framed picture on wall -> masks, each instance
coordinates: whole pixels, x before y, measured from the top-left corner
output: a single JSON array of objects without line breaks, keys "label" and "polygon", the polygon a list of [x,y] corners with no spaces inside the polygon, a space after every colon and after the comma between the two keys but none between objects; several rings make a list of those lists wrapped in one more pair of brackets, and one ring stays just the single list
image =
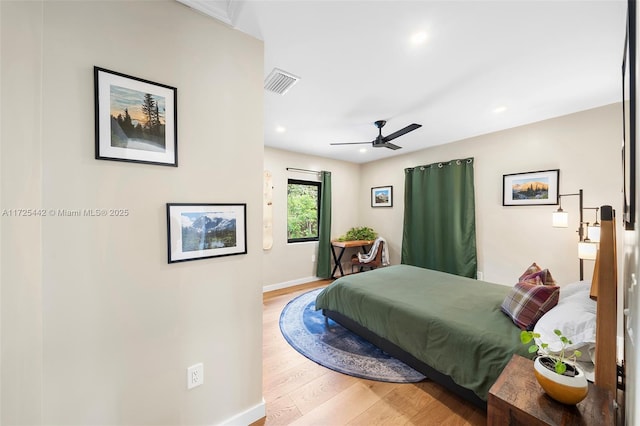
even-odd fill
[{"label": "framed picture on wall", "polygon": [[247,254],[246,215],[246,204],[207,204],[170,203],[166,204],[167,218],[168,263],[242,254]]},{"label": "framed picture on wall", "polygon": [[393,186],[382,186],[380,187],[375,187],[371,188],[371,207],[393,207]]},{"label": "framed picture on wall", "polygon": [[628,7],[626,27],[625,46],[622,65],[622,106],[623,128],[622,162],[623,170],[623,222],[626,230],[635,230],[636,201],[636,122],[635,118],[636,112],[636,75],[637,71],[636,60],[636,6],[635,1],[628,1]]},{"label": "framed picture on wall", "polygon": [[559,169],[550,170],[510,174],[503,175],[503,206],[534,205],[557,205],[559,198]]},{"label": "framed picture on wall", "polygon": [[94,68],[95,108],[95,159],[125,161],[177,167],[177,112],[176,101],[177,89],[173,87],[97,67]]}]

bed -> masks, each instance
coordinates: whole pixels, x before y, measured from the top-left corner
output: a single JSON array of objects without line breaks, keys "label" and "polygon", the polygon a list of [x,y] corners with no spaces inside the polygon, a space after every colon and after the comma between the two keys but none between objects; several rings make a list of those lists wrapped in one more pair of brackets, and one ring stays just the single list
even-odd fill
[{"label": "bed", "polygon": [[[514,354],[532,358],[519,338],[521,330],[501,310],[501,304],[510,291],[510,287],[406,265],[395,265],[388,267],[340,278],[323,290],[316,299],[316,309],[322,309],[324,315],[360,335],[451,391],[485,410],[488,391]],[[598,342],[595,355],[596,361],[596,383],[615,387],[615,290],[616,286],[615,257],[615,238],[612,211],[609,206],[602,206],[602,238],[591,289],[592,296],[607,295],[598,299]],[[601,344],[601,330],[613,326],[613,343]],[[609,305],[613,304],[613,312],[601,306],[605,302]],[[611,220],[607,221],[607,212],[611,213]]]}]

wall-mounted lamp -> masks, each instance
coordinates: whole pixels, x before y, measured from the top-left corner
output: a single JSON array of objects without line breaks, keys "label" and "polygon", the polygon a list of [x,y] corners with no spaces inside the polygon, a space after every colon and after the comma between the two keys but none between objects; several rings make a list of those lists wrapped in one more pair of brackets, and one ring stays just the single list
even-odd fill
[{"label": "wall-mounted lamp", "polygon": [[562,210],[562,207],[560,206],[557,211],[553,212],[552,225],[554,227],[558,227],[567,228],[568,226],[568,213]]},{"label": "wall-mounted lamp", "polygon": [[591,241],[595,243],[599,243],[600,241],[600,228],[599,224],[595,224],[592,226],[588,226],[588,237],[589,235]]},{"label": "wall-mounted lamp", "polygon": [[587,221],[587,238],[591,240],[591,242],[596,243],[600,243],[600,224],[598,221],[598,216],[599,208],[597,207],[594,208],[586,207],[583,209],[588,209],[595,210],[595,221],[591,226]]},{"label": "wall-mounted lamp", "polygon": [[[581,188],[578,193],[566,194],[559,194],[559,208],[553,213],[552,224],[553,227],[568,227],[568,213],[563,210],[561,202],[562,197],[571,196],[579,196],[579,227],[577,231],[579,237],[578,250],[579,264],[580,280],[584,280],[584,269],[583,260],[595,260],[598,248],[598,243],[600,240],[600,225],[598,222],[598,212],[599,208],[583,206],[583,191]],[[588,222],[584,222],[584,209],[596,210],[596,220],[591,227]]]},{"label": "wall-mounted lamp", "polygon": [[589,241],[578,242],[578,255],[579,259],[584,260],[594,260],[596,259],[598,247],[596,243]]}]

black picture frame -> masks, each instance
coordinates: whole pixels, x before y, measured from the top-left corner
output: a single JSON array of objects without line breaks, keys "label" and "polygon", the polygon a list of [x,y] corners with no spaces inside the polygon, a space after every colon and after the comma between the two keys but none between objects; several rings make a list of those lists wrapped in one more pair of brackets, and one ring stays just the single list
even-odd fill
[{"label": "black picture frame", "polygon": [[625,230],[635,230],[636,200],[636,91],[636,7],[635,0],[628,0],[625,43],[622,65],[622,100],[623,134],[622,158],[623,174],[623,221]]},{"label": "black picture frame", "polygon": [[177,127],[177,89],[174,87],[94,66],[95,126],[95,158],[101,160],[124,161],[178,167]]},{"label": "black picture frame", "polygon": [[167,227],[168,263],[173,263],[210,258],[243,254],[247,254],[246,209],[246,203],[229,204],[223,203],[166,203]]},{"label": "black picture frame", "polygon": [[559,169],[552,169],[539,171],[508,174],[503,175],[503,189],[502,206],[558,205],[559,200]]},{"label": "black picture frame", "polygon": [[382,186],[378,187],[371,187],[371,207],[393,207],[393,186]]}]

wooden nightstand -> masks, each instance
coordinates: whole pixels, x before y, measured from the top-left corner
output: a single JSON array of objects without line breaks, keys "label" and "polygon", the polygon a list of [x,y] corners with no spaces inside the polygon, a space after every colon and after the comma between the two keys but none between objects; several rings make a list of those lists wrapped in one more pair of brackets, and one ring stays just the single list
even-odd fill
[{"label": "wooden nightstand", "polygon": [[613,406],[614,397],[606,390],[589,383],[589,392],[585,400],[574,406],[570,406],[559,403],[547,396],[535,378],[532,361],[518,355],[514,355],[489,392],[488,401],[487,425],[491,426],[518,425],[529,426],[548,425],[613,426],[615,422],[615,414]]}]

